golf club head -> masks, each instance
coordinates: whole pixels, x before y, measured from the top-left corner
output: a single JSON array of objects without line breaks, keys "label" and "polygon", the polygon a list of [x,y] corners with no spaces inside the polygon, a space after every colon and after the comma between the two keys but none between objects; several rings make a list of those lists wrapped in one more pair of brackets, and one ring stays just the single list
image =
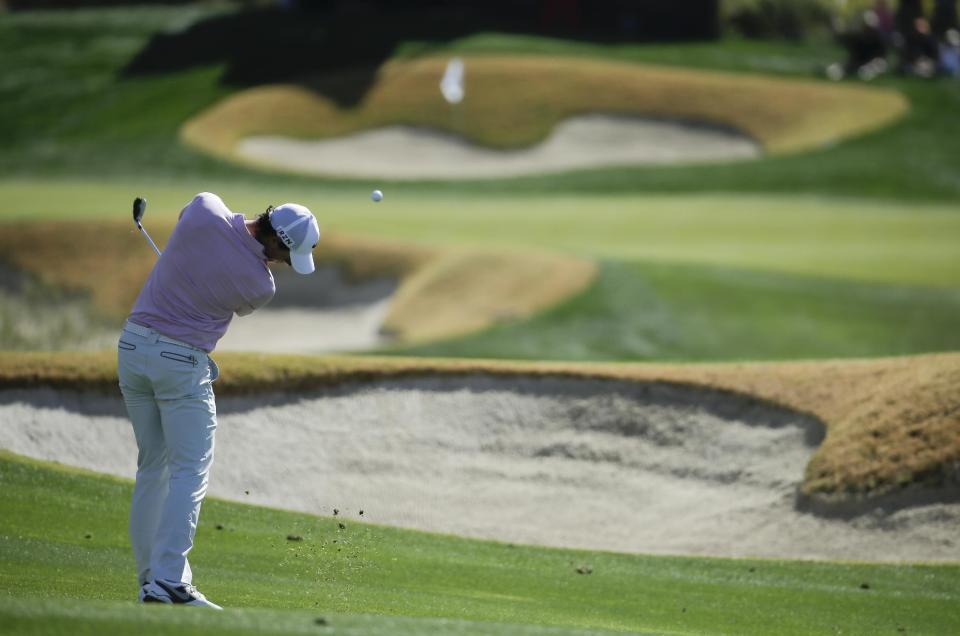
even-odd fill
[{"label": "golf club head", "polygon": [[133,203],[133,218],[136,224],[139,226],[141,225],[141,221],[145,213],[146,204],[146,200],[141,197],[136,197]]}]

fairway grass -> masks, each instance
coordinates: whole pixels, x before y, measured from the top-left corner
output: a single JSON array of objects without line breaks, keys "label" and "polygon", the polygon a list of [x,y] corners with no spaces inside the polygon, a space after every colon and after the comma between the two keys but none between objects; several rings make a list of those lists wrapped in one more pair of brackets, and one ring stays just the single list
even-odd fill
[{"label": "fairway grass", "polygon": [[169,225],[193,194],[205,190],[217,192],[232,209],[251,215],[282,200],[297,200],[314,210],[324,229],[422,244],[507,248],[544,248],[590,257],[735,267],[846,280],[942,287],[960,285],[960,204],[904,204],[843,198],[760,195],[610,195],[538,195],[456,197],[443,194],[402,191],[372,205],[366,188],[328,191],[321,185],[297,188],[240,185],[211,181],[191,183],[108,181],[95,184],[84,181],[25,179],[0,180],[0,221],[127,219],[133,196],[144,195],[148,201],[147,228]]},{"label": "fairway grass", "polygon": [[[215,634],[236,628],[267,633],[381,633],[418,634],[443,633],[561,634],[607,630],[678,634],[878,634],[882,633],[945,634],[960,630],[960,616],[952,610],[960,600],[960,567],[955,565],[873,564],[674,558],[551,549],[470,540],[371,525],[346,517],[317,517],[212,500],[205,502],[192,559],[201,590],[229,609],[223,614],[136,606],[134,568],[126,536],[130,483],[0,453],[0,505],[6,514],[0,517],[0,583],[6,595],[0,603],[1,633],[90,633],[106,627],[120,634],[143,633],[143,624],[183,627],[178,633]],[[287,541],[288,533],[302,537],[302,541]]]},{"label": "fairway grass", "polygon": [[[345,614],[332,614],[318,611],[291,609],[282,610],[229,608],[223,612],[196,611],[192,609],[134,605],[129,603],[80,600],[39,601],[35,599],[0,599],[0,634],[15,634],[19,636],[85,635],[141,636],[147,628],[151,635],[192,636],[231,634],[254,634],[258,636],[338,635],[345,636],[422,636],[435,635],[488,636],[492,633],[515,636],[612,636],[623,632],[607,630],[567,628],[539,625],[509,624],[440,618]],[[636,634],[654,634],[631,631]]]}]

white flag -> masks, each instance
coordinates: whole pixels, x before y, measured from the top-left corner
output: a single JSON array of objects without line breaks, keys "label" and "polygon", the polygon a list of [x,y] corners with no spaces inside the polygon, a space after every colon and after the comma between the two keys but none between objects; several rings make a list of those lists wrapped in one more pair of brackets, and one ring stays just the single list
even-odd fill
[{"label": "white flag", "polygon": [[444,74],[440,84],[440,88],[444,98],[449,104],[459,104],[463,99],[465,94],[464,81],[464,64],[461,58],[451,58],[448,63]]}]

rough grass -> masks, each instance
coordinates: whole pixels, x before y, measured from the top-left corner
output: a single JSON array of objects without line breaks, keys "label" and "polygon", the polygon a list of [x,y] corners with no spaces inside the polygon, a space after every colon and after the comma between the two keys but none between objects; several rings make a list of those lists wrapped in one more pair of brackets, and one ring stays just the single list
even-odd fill
[{"label": "rough grass", "polygon": [[[453,336],[486,328],[502,321],[528,317],[583,291],[594,279],[597,269],[591,262],[571,256],[527,250],[439,248],[325,232],[317,249],[317,261],[338,262],[353,278],[388,275],[400,279],[400,285],[383,326],[398,342],[417,342]],[[89,296],[101,317],[120,323],[128,314],[156,258],[130,222],[115,221],[109,222],[21,222],[0,226],[0,258],[17,269],[28,272],[50,287]],[[150,234],[162,247],[173,230],[170,222],[148,222]]]},{"label": "rough grass", "polygon": [[180,135],[189,144],[223,158],[240,159],[233,150],[240,139],[256,135],[279,135],[299,137],[332,137],[397,123],[449,130],[488,147],[509,148],[530,145],[546,138],[555,124],[569,116],[592,111],[705,122],[741,130],[759,142],[767,152],[775,155],[814,149],[890,124],[908,111],[908,101],[896,91],[814,82],[573,58],[491,55],[466,57],[470,96],[459,106],[451,109],[437,90],[448,56],[393,60],[381,67],[376,81],[358,108],[344,111],[330,100],[307,88],[286,85],[258,87],[231,96],[184,124]]},{"label": "rough grass", "polygon": [[[960,570],[955,564],[872,564],[658,557],[543,548],[472,540],[361,523],[355,511],[342,511],[339,517],[307,515],[206,499],[200,519],[195,550],[190,555],[199,589],[228,608],[223,613],[137,605],[133,562],[126,533],[131,485],[125,481],[16,457],[0,450],[0,594],[0,633],[23,634],[321,634],[417,635],[422,634],[503,634],[507,636],[558,636],[617,633],[770,635],[807,636],[814,634],[955,634]],[[299,542],[286,540],[288,533],[303,537]]]},{"label": "rough grass", "polygon": [[[412,375],[465,375],[481,373],[528,376],[554,375],[684,383],[745,394],[814,415],[826,423],[827,437],[809,462],[802,491],[815,502],[824,505],[892,494],[908,496],[924,488],[936,488],[945,496],[955,496],[960,485],[960,353],[839,361],[700,364],[585,364],[398,358],[315,357],[225,353],[217,357],[224,373],[217,386],[220,394],[253,394],[273,391],[300,392],[321,386],[352,382],[365,382]],[[114,392],[117,383],[115,354],[5,353],[0,360],[0,387],[51,387]]]}]

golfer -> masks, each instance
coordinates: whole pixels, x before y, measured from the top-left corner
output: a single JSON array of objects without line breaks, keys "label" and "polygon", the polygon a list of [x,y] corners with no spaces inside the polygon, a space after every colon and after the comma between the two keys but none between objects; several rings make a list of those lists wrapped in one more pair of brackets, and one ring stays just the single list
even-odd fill
[{"label": "golfer", "polygon": [[192,586],[192,573],[187,557],[191,549],[214,455],[216,408],[212,384],[220,373],[209,355],[226,331],[234,314],[244,316],[268,303],[276,290],[268,262],[285,262],[301,275],[314,272],[312,251],[319,239],[318,223],[309,209],[293,203],[269,208],[253,221],[231,212],[217,195],[201,192],[183,210],[167,245],[142,289],[121,334],[118,346],[119,384],[139,449],[129,528],[139,578],[141,602],[195,605],[221,609]]}]

